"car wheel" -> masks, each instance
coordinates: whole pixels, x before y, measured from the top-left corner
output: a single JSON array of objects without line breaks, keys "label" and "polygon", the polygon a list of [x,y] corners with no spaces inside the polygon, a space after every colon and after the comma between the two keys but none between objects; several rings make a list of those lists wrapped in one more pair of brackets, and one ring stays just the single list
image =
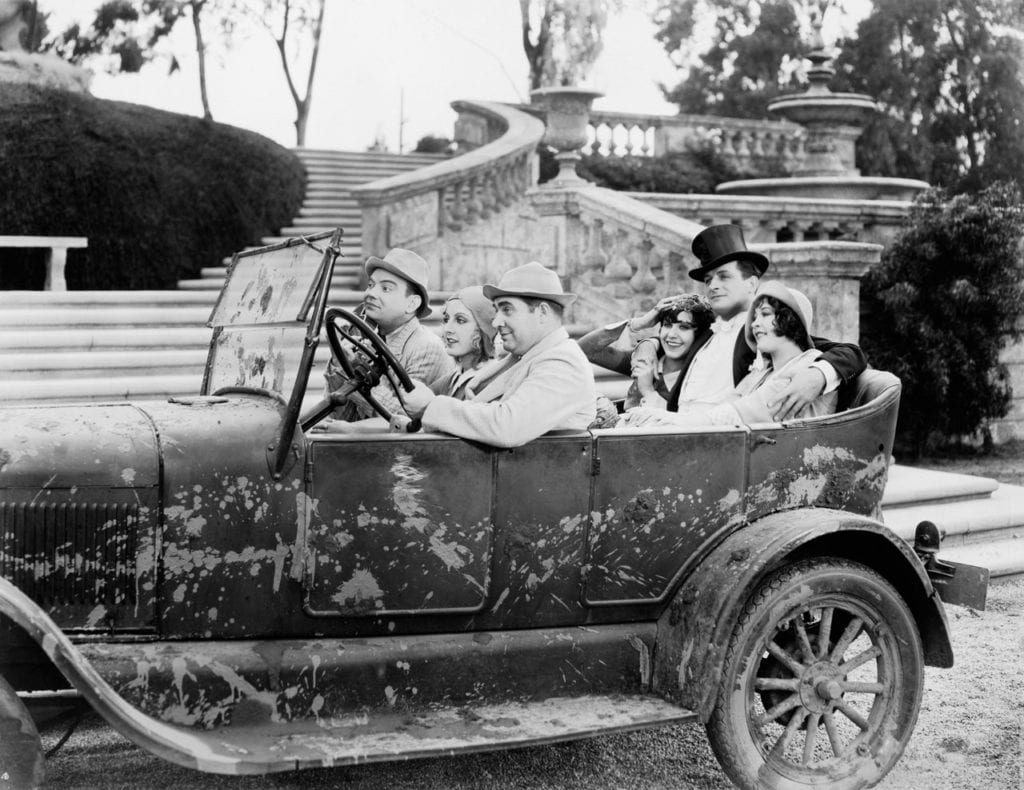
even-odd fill
[{"label": "car wheel", "polygon": [[0,675],[0,790],[19,790],[42,787],[45,780],[45,765],[42,745],[34,721],[15,691],[4,678]]},{"label": "car wheel", "polygon": [[883,577],[863,565],[836,558],[805,560],[772,573],[751,596],[731,636],[713,712],[707,726],[709,739],[723,769],[739,787],[751,790],[813,788],[848,790],[874,785],[895,765],[912,733],[919,712],[923,682],[923,648],[916,625],[905,601]]}]

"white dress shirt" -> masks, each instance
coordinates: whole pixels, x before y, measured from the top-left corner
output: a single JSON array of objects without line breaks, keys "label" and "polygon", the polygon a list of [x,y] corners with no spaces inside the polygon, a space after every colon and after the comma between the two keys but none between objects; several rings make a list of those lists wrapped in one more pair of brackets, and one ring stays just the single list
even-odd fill
[{"label": "white dress shirt", "polygon": [[735,387],[733,376],[733,357],[738,335],[744,329],[746,314],[742,312],[728,321],[718,317],[711,326],[712,336],[704,346],[698,350],[688,369],[680,390],[679,403],[706,402],[718,403],[725,400],[731,396]]}]

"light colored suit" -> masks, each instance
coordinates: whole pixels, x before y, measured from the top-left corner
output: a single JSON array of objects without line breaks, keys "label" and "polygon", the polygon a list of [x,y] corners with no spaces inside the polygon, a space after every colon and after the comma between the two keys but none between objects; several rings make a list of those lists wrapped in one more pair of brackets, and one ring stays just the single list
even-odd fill
[{"label": "light colored suit", "polygon": [[585,430],[596,417],[596,392],[591,365],[576,342],[571,339],[564,328],[560,327],[543,338],[522,357],[497,360],[483,367],[469,384],[473,394],[462,400],[440,395],[431,401],[422,417],[423,428],[440,431],[501,447],[521,446],[551,430]]}]

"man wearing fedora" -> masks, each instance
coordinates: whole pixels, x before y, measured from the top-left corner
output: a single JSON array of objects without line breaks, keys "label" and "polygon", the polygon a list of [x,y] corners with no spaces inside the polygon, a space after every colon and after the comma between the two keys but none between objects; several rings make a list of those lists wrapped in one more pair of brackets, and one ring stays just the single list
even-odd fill
[{"label": "man wearing fedora", "polygon": [[[364,262],[368,281],[363,304],[365,317],[375,326],[389,348],[411,377],[430,382],[454,372],[454,364],[439,336],[422,325],[419,320],[430,314],[427,283],[428,265],[422,257],[408,249],[394,248],[382,258],[371,256]],[[346,421],[355,421],[373,417],[377,414],[368,403],[357,394],[352,394],[345,405],[335,410],[335,418]],[[373,398],[393,414],[402,414],[402,404],[389,381],[383,379],[371,391]],[[333,358],[324,372],[328,391],[335,391],[345,383],[345,375]]]},{"label": "man wearing fedora", "polygon": [[484,285],[484,295],[493,301],[497,312],[492,324],[497,328],[508,356],[485,365],[469,383],[470,395],[464,400],[437,395],[419,380],[413,392],[405,394],[406,411],[412,416],[421,418],[423,427],[501,447],[518,447],[551,430],[584,430],[596,418],[596,391],[591,366],[577,343],[571,339],[563,326],[563,309],[575,300],[577,295],[565,292],[556,273],[534,261],[506,272],[497,285]]},{"label": "man wearing fedora", "polygon": [[[756,355],[747,343],[743,332],[746,314],[769,263],[765,255],[748,249],[739,225],[725,224],[708,226],[693,239],[692,248],[701,265],[688,273],[691,278],[705,284],[707,295],[716,317],[711,334],[691,356],[679,375],[668,401],[668,411],[677,411],[681,402],[721,402],[731,395],[735,387],[750,370]],[[770,405],[779,421],[794,416],[825,393],[832,392],[843,382],[853,379],[866,368],[866,359],[858,346],[814,337],[814,347],[822,352],[820,358],[794,375],[790,383]]]}]

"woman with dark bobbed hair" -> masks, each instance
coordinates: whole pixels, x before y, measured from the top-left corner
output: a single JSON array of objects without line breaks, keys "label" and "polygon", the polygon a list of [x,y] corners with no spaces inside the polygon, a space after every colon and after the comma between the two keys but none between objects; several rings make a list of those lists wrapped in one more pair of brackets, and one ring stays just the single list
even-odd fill
[{"label": "woman with dark bobbed hair", "polygon": [[[650,311],[638,317],[594,330],[581,338],[578,342],[591,363],[633,378],[624,403],[625,410],[642,406],[665,409],[672,386],[690,358],[711,336],[710,327],[715,318],[707,299],[695,294],[681,294],[661,299]],[[627,332],[632,343],[630,351],[615,346]],[[651,329],[656,329],[657,335],[650,335]]]},{"label": "woman with dark bobbed hair", "polygon": [[[802,292],[787,287],[776,281],[765,281],[760,284],[747,315],[745,337],[748,345],[758,352],[758,359],[749,374],[741,380],[730,399],[718,405],[698,403],[683,406],[675,413],[659,409],[639,409],[627,414],[623,421],[625,425],[736,425],[775,422],[768,403],[786,387],[794,374],[822,355],[815,347],[810,335],[813,312],[810,301]],[[804,418],[834,413],[837,405],[837,392],[822,395],[799,412],[795,417]]]}]

